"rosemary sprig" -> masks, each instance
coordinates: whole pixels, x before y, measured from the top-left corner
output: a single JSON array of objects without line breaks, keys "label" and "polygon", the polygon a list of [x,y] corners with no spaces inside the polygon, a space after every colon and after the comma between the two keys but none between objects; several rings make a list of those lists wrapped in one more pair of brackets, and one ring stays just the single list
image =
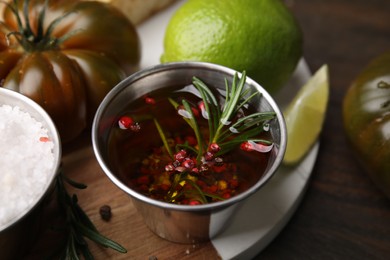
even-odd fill
[{"label": "rosemary sprig", "polygon": [[[258,92],[250,93],[250,89],[245,89],[246,75],[245,70],[239,79],[237,72],[234,76],[230,87],[226,78],[225,83],[226,94],[225,101],[221,107],[217,99],[207,85],[199,79],[195,77],[193,79],[193,84],[199,92],[203,102],[207,117],[209,130],[209,144],[204,144],[203,140],[199,132],[199,128],[197,122],[193,116],[191,108],[184,99],[182,102],[186,110],[192,117],[184,119],[194,131],[197,137],[199,149],[197,154],[201,156],[210,143],[215,143],[221,146],[221,151],[219,155],[228,152],[238,144],[247,141],[259,141],[267,144],[267,140],[254,140],[253,138],[262,132],[264,124],[275,117],[275,112],[259,112],[244,116],[235,122],[232,122],[242,108],[244,108],[252,99],[261,94]],[[179,105],[172,100],[171,102],[177,108]]]},{"label": "rosemary sprig", "polygon": [[56,185],[58,204],[60,208],[66,217],[67,236],[65,245],[61,252],[61,259],[79,259],[80,254],[87,260],[92,260],[94,258],[87,245],[86,238],[102,246],[113,249],[121,253],[126,253],[127,251],[124,247],[112,240],[100,234],[99,232],[87,215],[79,205],[77,196],[74,194],[71,196],[66,189],[65,182],[78,189],[85,189],[87,186],[69,179],[61,171],[56,178]]}]

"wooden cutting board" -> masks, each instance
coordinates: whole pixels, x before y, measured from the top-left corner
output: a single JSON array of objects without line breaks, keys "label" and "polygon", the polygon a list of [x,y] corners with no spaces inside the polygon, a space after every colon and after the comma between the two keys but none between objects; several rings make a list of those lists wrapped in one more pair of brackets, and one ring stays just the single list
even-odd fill
[{"label": "wooden cutting board", "polygon": [[[80,139],[71,147],[65,147],[63,157],[63,168],[66,175],[73,180],[89,186],[84,190],[79,190],[69,187],[68,190],[71,194],[75,193],[78,197],[80,205],[90,218],[102,235],[106,236],[119,243],[126,248],[128,252],[124,254],[119,253],[111,249],[96,246],[93,242],[89,243],[92,252],[96,259],[190,259],[194,258],[199,259],[216,259],[220,258],[218,254],[211,243],[206,243],[190,245],[186,244],[177,244],[162,239],[149,230],[147,226],[143,223],[142,217],[136,211],[129,196],[127,195],[114,185],[104,173],[100,167],[94,155],[88,134]],[[39,241],[28,254],[26,259],[40,259],[46,256],[53,246],[53,239],[49,232],[44,232],[39,239]],[[107,205],[111,206],[112,216],[108,222],[101,219],[99,212],[100,206]],[[50,227],[52,222],[58,217],[52,211],[50,219],[45,222],[46,229]],[[53,210],[48,207],[47,211]]]}]

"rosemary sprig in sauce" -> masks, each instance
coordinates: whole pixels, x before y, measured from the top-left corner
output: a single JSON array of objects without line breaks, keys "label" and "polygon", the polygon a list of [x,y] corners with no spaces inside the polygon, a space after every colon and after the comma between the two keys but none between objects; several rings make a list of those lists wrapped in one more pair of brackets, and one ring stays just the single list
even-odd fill
[{"label": "rosemary sprig in sauce", "polygon": [[[251,105],[256,105],[257,98],[261,97],[261,93],[245,86],[246,76],[245,70],[240,76],[236,73],[230,83],[225,78],[225,90],[209,88],[202,80],[196,77],[192,77],[192,85],[186,86],[191,94],[196,95],[196,102],[190,98],[177,98],[170,96],[168,100],[182,120],[186,122],[193,132],[190,136],[195,140],[186,139],[177,141],[172,137],[172,133],[165,131],[164,126],[152,112],[149,117],[135,117],[127,115],[120,117],[118,124],[120,129],[124,130],[128,129],[136,134],[142,132],[141,121],[152,119],[163,145],[141,162],[140,174],[134,180],[135,186],[144,194],[171,203],[195,205],[224,200],[240,192],[241,179],[237,170],[237,164],[230,162],[228,153],[238,147],[245,152],[252,152],[269,153],[273,148],[273,142],[268,139],[272,138],[266,133],[269,129],[271,121],[275,119],[275,112],[264,111],[258,112],[251,110]],[[145,100],[145,105],[155,105],[156,101],[150,102],[153,98],[149,96]],[[161,175],[155,172],[161,170]]]},{"label": "rosemary sprig in sauce", "polygon": [[[231,121],[240,113],[240,109],[244,108],[253,98],[262,94],[258,92],[250,93],[250,89],[245,89],[246,74],[244,70],[240,79],[236,72],[230,87],[227,80],[225,80],[226,97],[224,102],[221,106],[217,99],[207,85],[199,79],[195,77],[193,79],[193,84],[200,93],[203,103],[208,122],[209,133],[208,144],[201,134],[197,122],[190,106],[186,100],[182,100],[182,108],[190,115],[189,118],[182,117],[194,131],[196,137],[198,142],[198,155],[197,159],[199,163],[203,155],[209,148],[211,144],[217,144],[220,148],[219,155],[229,152],[233,148],[241,143],[246,142],[263,143],[268,145],[272,144],[268,140],[258,139],[254,138],[263,131],[268,121],[275,117],[275,112],[258,112],[247,115],[241,114],[242,117],[234,122]],[[170,98],[171,103],[177,110],[181,105]],[[172,154],[169,147],[165,145],[166,149]],[[164,141],[164,136],[160,134],[161,137]]]}]

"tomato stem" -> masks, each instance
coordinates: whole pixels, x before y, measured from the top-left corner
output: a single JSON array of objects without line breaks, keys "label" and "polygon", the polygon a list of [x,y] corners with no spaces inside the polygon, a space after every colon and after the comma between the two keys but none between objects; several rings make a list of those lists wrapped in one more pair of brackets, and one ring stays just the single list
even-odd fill
[{"label": "tomato stem", "polygon": [[[29,14],[29,10],[30,0],[24,0],[21,13],[18,9],[18,1],[14,0],[12,4],[5,3],[7,8],[12,12],[15,17],[18,27],[18,31],[14,31],[7,34],[7,37],[14,36],[24,50],[28,52],[48,50],[57,49],[59,45],[80,31],[80,30],[71,31],[60,38],[51,37],[56,26],[65,18],[74,13],[75,12],[70,12],[66,13],[62,16],[58,17],[51,22],[48,27],[45,33],[43,28],[46,12],[48,5],[48,0],[45,0],[42,10],[39,12],[37,24],[37,31],[35,34],[31,26]],[[24,25],[22,21],[21,17],[23,17]]]}]

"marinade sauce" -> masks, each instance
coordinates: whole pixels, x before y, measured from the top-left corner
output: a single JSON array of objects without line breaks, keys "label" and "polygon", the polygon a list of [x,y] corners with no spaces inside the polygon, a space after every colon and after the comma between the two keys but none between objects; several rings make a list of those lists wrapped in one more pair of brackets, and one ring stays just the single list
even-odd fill
[{"label": "marinade sauce", "polygon": [[[131,188],[144,195],[154,199],[176,204],[195,205],[223,200],[236,195],[246,190],[260,179],[264,173],[271,153],[244,150],[240,144],[228,152],[220,155],[217,146],[215,153],[205,153],[200,161],[195,151],[200,148],[193,129],[184,119],[189,116],[185,110],[175,107],[169,99],[173,100],[179,105],[184,98],[190,105],[192,113],[197,122],[203,141],[208,142],[209,132],[207,116],[200,105],[202,100],[192,86],[182,88],[167,88],[153,92],[130,103],[117,118],[126,118],[131,124],[132,129],[121,129],[120,123],[112,126],[109,137],[109,162],[111,167],[121,181]],[[267,129],[263,130],[259,137],[267,140],[271,139]],[[246,114],[254,111],[252,107],[247,107],[241,112]],[[224,98],[221,93],[214,94],[222,103]],[[165,145],[169,146],[173,152],[169,154]],[[166,145],[161,136],[161,130],[164,134]]]}]

